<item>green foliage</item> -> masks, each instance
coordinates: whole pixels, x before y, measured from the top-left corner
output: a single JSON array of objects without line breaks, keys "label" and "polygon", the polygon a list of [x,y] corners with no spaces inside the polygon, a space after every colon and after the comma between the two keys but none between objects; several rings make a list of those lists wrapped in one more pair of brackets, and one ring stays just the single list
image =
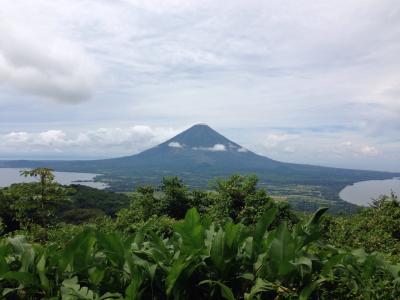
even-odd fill
[{"label": "green foliage", "polygon": [[161,187],[161,191],[162,191],[164,195],[163,199],[164,203],[165,214],[173,218],[180,219],[184,217],[186,212],[190,207],[189,199],[188,194],[188,189],[179,178],[175,177],[164,177],[162,181]]},{"label": "green foliage", "polygon": [[378,251],[392,255],[394,259],[400,260],[400,204],[395,194],[390,196],[384,196],[373,202],[372,206],[367,208],[363,208],[360,212],[354,215],[347,217],[328,218],[325,223],[326,233],[326,239],[331,243],[342,246],[347,246],[357,248],[362,247],[369,252]]},{"label": "green foliage", "polygon": [[292,230],[284,223],[273,229],[269,229],[279,211],[275,208],[263,215],[255,227],[249,227],[241,223],[235,224],[231,221],[219,225],[201,217],[196,209],[189,210],[183,220],[175,225],[170,237],[165,238],[156,234],[147,222],[133,234],[125,237],[115,232],[105,233],[90,227],[85,228],[61,248],[49,244],[45,246],[29,243],[21,236],[0,240],[0,288],[5,298],[17,297],[22,299],[35,298],[90,299],[288,299],[395,299],[400,297],[400,291],[398,286],[400,266],[390,264],[377,254],[368,254],[360,250],[339,249],[320,243],[320,222],[324,209],[317,211],[309,220],[295,225]]},{"label": "green foliage", "polygon": [[136,191],[131,196],[131,203],[129,208],[120,210],[117,214],[118,218],[118,222],[121,226],[136,223],[140,223],[151,218],[161,217],[165,216],[172,219],[181,219],[185,216],[185,212],[192,207],[196,207],[201,213],[205,214],[210,208],[213,203],[213,200],[206,191],[194,190],[190,190],[185,186],[181,180],[176,177],[165,177],[159,186],[151,186],[147,185],[138,187]]},{"label": "green foliage", "polygon": [[38,182],[14,184],[9,187],[0,189],[0,218],[3,218],[4,231],[9,232],[30,227],[40,226],[46,228],[56,225],[59,222],[64,222],[78,224],[87,223],[97,218],[107,215],[114,217],[119,209],[129,206],[130,198],[125,195],[96,189],[79,185],[72,185],[68,187],[63,186],[54,181],[54,177],[50,169],[45,169],[41,168],[22,172],[23,176],[36,176],[40,178]]},{"label": "green foliage", "polygon": [[117,212],[121,209],[129,206],[130,198],[124,194],[111,192],[97,189],[81,185],[71,185],[71,187],[69,195],[71,202],[62,207],[63,211],[70,209],[96,209],[100,210],[105,214],[112,217],[115,217]]},{"label": "green foliage", "polygon": [[40,182],[16,185],[0,190],[0,232],[6,229],[7,234],[0,238],[0,292],[5,299],[192,299],[400,299],[400,265],[395,263],[399,256],[400,205],[395,196],[380,199],[350,218],[342,217],[322,217],[327,208],[319,209],[309,217],[294,215],[286,202],[274,201],[258,184],[257,177],[235,175],[225,180],[218,180],[212,191],[189,190],[177,177],[165,177],[159,186],[141,186],[130,197],[130,206],[126,208],[128,196],[94,190],[77,186],[70,190],[55,183],[50,170],[45,169],[26,174],[40,176]]},{"label": "green foliage", "polygon": [[215,216],[215,219],[220,219],[230,218],[237,222],[241,221],[247,224],[255,224],[258,219],[268,210],[272,208],[278,208],[279,212],[276,220],[275,225],[279,224],[283,220],[285,220],[292,224],[298,221],[296,216],[289,209],[289,205],[285,202],[276,202],[269,196],[265,190],[257,187],[258,181],[257,177],[254,175],[247,176],[233,175],[226,180],[220,179],[216,181],[215,192],[211,194],[214,200],[214,206],[210,209],[210,213]]},{"label": "green foliage", "polygon": [[100,209],[94,208],[75,208],[64,212],[62,215],[62,218],[64,222],[75,224],[80,224],[100,218],[105,216],[104,212]]},{"label": "green foliage", "polygon": [[125,232],[133,232],[147,220],[155,220],[158,225],[157,232],[167,234],[171,234],[171,226],[175,221],[182,219],[186,210],[194,207],[200,212],[203,217],[211,218],[213,220],[219,222],[235,217],[233,220],[235,223],[242,222],[249,225],[254,225],[263,213],[272,208],[277,208],[277,217],[274,222],[273,226],[276,226],[283,221],[287,221],[291,226],[299,221],[294,213],[289,210],[289,205],[285,202],[276,202],[267,194],[265,190],[257,187],[257,178],[254,176],[244,176],[234,175],[226,180],[218,180],[216,188],[208,191],[190,190],[176,177],[168,177],[164,178],[159,187],[149,186],[140,186],[131,196],[132,200],[129,208],[120,210],[117,214],[116,228]]},{"label": "green foliage", "polygon": [[173,227],[178,221],[168,216],[158,216],[154,215],[150,217],[145,220],[138,219],[134,212],[128,209],[123,209],[118,213],[118,217],[113,225],[115,229],[124,233],[125,234],[131,234],[137,232],[145,224],[157,233],[163,235],[170,236],[173,231]]},{"label": "green foliage", "polygon": [[[221,210],[225,210],[225,214],[234,220],[240,219],[240,214],[245,208],[247,202],[251,202],[254,204],[261,205],[270,200],[270,198],[263,199],[264,194],[262,190],[257,190],[257,184],[258,180],[256,176],[248,176],[232,175],[229,179],[225,180],[217,180],[215,189],[218,194],[218,201],[217,205],[221,207]],[[263,195],[257,195],[257,193],[261,193]],[[255,202],[253,198],[258,198]],[[253,210],[257,211],[256,206]],[[248,213],[243,213],[246,215]],[[250,214],[253,212],[249,212]]]},{"label": "green foliage", "polygon": [[19,228],[27,228],[33,224],[40,224],[43,228],[55,222],[55,212],[60,204],[68,200],[67,193],[67,189],[54,181],[54,176],[51,170],[46,168],[40,168],[31,170],[22,171],[21,175],[26,176],[39,177],[39,182],[15,184],[1,190],[0,195],[1,205],[0,216],[9,221],[7,226],[9,230],[14,226],[13,222],[18,222]]},{"label": "green foliage", "polygon": [[2,220],[3,228],[4,232],[13,231],[19,228],[19,222],[16,220],[15,211],[13,211],[11,207],[13,203],[11,198],[5,195],[4,191],[6,191],[4,189],[0,189],[0,217]]},{"label": "green foliage", "polygon": [[3,232],[5,231],[5,224],[3,222],[2,218],[0,218],[0,235],[4,233]]}]

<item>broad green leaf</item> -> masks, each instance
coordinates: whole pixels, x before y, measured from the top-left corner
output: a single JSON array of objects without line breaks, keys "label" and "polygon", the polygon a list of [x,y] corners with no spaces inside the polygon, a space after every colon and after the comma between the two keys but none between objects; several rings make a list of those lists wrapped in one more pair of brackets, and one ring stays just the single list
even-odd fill
[{"label": "broad green leaf", "polygon": [[290,273],[293,268],[291,262],[294,257],[295,253],[295,243],[291,236],[286,224],[284,223],[277,228],[276,232],[275,237],[272,241],[269,251],[270,264],[274,267],[275,272],[277,271],[279,275],[286,275]]},{"label": "broad green leaf", "polygon": [[223,230],[219,229],[213,239],[211,248],[210,252],[210,256],[212,261],[216,267],[220,272],[223,272],[225,268],[225,241],[224,239],[225,235]]},{"label": "broad green leaf", "polygon": [[213,285],[217,285],[219,286],[221,291],[221,295],[224,299],[231,300],[235,300],[235,298],[231,289],[220,281],[205,280],[201,282],[200,281],[199,285],[206,284]]},{"label": "broad green leaf", "polygon": [[275,290],[275,286],[270,282],[267,281],[260,278],[257,278],[255,283],[251,288],[250,293],[245,293],[244,298],[246,300],[252,300],[257,294],[268,291],[272,291]]},{"label": "broad green leaf", "polygon": [[136,273],[134,277],[131,281],[125,292],[125,299],[130,300],[135,300],[139,299],[140,295],[140,287],[143,281],[142,275],[139,272],[137,275]]},{"label": "broad green leaf", "polygon": [[106,254],[115,267],[123,265],[124,261],[125,251],[124,245],[121,239],[118,235],[114,234],[106,234],[99,232],[98,232],[96,236],[97,238],[97,242],[102,249]]},{"label": "broad green leaf", "polygon": [[6,280],[14,280],[21,284],[26,285],[34,285],[35,283],[35,278],[33,274],[26,272],[16,272],[10,271],[5,273],[0,276],[0,281],[1,279]]},{"label": "broad green leaf", "polygon": [[231,248],[236,240],[237,240],[240,229],[241,224],[235,224],[231,221],[230,221],[224,226],[225,236],[225,242],[227,247]]},{"label": "broad green leaf", "polygon": [[9,250],[8,243],[2,245],[0,242],[0,277],[2,273],[5,273],[9,271],[9,268],[7,262],[5,258],[8,251]]},{"label": "broad green leaf", "polygon": [[314,226],[318,224],[320,220],[323,215],[329,208],[327,207],[322,207],[315,211],[314,213],[310,219],[307,224],[307,227]]},{"label": "broad green leaf", "polygon": [[[61,256],[59,264],[61,270],[64,271],[68,266],[72,271],[78,271],[81,269],[87,268],[87,264],[90,256],[94,253],[91,252],[95,242],[95,238],[94,233],[92,228],[88,227],[82,232],[73,238],[66,246]],[[74,267],[78,269],[74,270]]]},{"label": "broad green leaf", "polygon": [[322,285],[322,283],[327,279],[319,279],[312,282],[308,285],[302,289],[299,295],[299,300],[305,300],[309,299],[309,298],[316,288],[317,288]]},{"label": "broad green leaf", "polygon": [[105,270],[97,267],[93,267],[89,269],[88,268],[88,273],[90,282],[94,284],[95,285],[99,285],[103,279],[105,274]]},{"label": "broad green leaf", "polygon": [[265,235],[268,230],[269,226],[271,225],[274,220],[277,213],[277,208],[270,208],[265,214],[261,216],[260,220],[257,222],[256,226],[255,235],[254,233],[253,243],[255,247],[255,250],[258,251],[261,247],[262,240],[264,239]]},{"label": "broad green leaf", "polygon": [[184,222],[176,224],[175,227],[176,231],[181,235],[185,246],[192,249],[194,251],[204,250],[204,239],[203,232],[204,230],[200,221],[200,216],[196,209],[194,208],[187,211]]},{"label": "broad green leaf", "polygon": [[179,277],[184,269],[189,265],[189,261],[184,261],[178,260],[173,263],[167,276],[166,281],[166,291],[167,295],[170,295]]},{"label": "broad green leaf", "polygon": [[44,287],[46,291],[49,291],[50,289],[50,284],[48,279],[46,275],[46,256],[43,254],[39,260],[36,267],[37,269],[40,280],[42,287]]},{"label": "broad green leaf", "polygon": [[77,277],[74,277],[69,279],[65,279],[62,283],[61,292],[61,296],[62,300],[93,300],[97,298],[95,293],[93,291],[86,287],[82,287],[79,285]]}]

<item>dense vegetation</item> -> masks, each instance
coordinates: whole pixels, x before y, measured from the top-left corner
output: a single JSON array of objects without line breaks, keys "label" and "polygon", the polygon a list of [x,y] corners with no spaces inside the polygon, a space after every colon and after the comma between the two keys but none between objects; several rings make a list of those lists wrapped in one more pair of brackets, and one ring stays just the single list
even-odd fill
[{"label": "dense vegetation", "polygon": [[313,215],[294,213],[285,201],[276,201],[260,188],[256,177],[234,175],[225,180],[215,180],[209,190],[191,190],[175,177],[165,177],[159,186],[143,186],[126,195],[94,190],[76,185],[67,187],[57,184],[49,169],[35,169],[23,175],[39,177],[39,182],[13,185],[0,191],[0,292],[7,299],[188,299],[400,299],[400,266],[399,262],[400,236],[400,206],[395,195],[378,199],[373,205],[352,216],[333,217],[325,214],[326,208],[320,208]]},{"label": "dense vegetation", "polygon": [[355,248],[363,247],[368,252],[378,251],[384,253],[393,260],[400,261],[400,203],[397,196],[393,194],[388,196],[384,196],[374,201],[370,207],[361,209],[358,213],[350,216],[343,216],[332,218],[326,218],[325,223],[325,236],[330,243],[340,246],[344,245]]}]

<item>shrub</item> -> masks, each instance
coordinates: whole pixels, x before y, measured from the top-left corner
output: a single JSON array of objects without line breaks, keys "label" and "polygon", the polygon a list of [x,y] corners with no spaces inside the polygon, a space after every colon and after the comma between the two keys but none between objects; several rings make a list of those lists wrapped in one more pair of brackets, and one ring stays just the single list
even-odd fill
[{"label": "shrub", "polygon": [[152,224],[146,223],[127,238],[116,232],[105,233],[93,227],[86,227],[62,248],[49,244],[45,246],[28,243],[23,236],[0,240],[0,287],[4,297],[33,298],[91,299],[260,299],[394,299],[400,297],[399,287],[395,283],[399,281],[400,266],[390,264],[377,253],[368,254],[361,250],[338,249],[320,242],[320,219],[326,209],[320,209],[306,222],[296,224],[291,231],[284,222],[274,229],[269,229],[279,211],[273,207],[262,216],[254,228],[240,223],[236,224],[231,221],[219,225],[201,217],[195,209],[188,210],[184,220],[175,224],[169,238],[155,232]]}]

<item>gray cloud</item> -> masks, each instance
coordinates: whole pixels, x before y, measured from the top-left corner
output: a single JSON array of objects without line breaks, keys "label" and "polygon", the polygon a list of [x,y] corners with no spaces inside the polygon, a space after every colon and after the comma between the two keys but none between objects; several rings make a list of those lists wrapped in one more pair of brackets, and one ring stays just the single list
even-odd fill
[{"label": "gray cloud", "polygon": [[[400,98],[400,11],[396,0],[283,1],[233,0],[227,4],[219,1],[161,0],[138,1],[134,0],[106,1],[37,0],[34,4],[26,0],[3,3],[0,25],[0,115],[4,135],[12,131],[30,132],[32,124],[45,133],[50,128],[58,128],[68,135],[75,123],[83,127],[74,132],[96,130],[101,127],[125,128],[138,123],[159,127],[181,128],[193,123],[204,122],[229,133],[246,147],[284,160],[346,166],[350,167],[377,168],[377,160],[386,168],[393,168],[390,162],[397,158],[396,149],[400,148]],[[72,102],[87,99],[92,93],[95,100],[81,103],[73,109],[36,100],[38,95]],[[283,141],[275,141],[276,146],[266,145],[266,135],[291,136]],[[24,97],[9,89],[13,87],[23,91]],[[352,146],[339,146],[351,140]],[[120,148],[115,154],[123,152]]]},{"label": "gray cloud", "polygon": [[38,96],[71,103],[81,102],[90,98],[92,94],[99,69],[93,61],[80,45],[60,36],[49,28],[43,29],[35,24],[27,24],[27,19],[16,17],[13,13],[13,9],[7,10],[7,4],[5,9],[0,15],[2,19],[0,23],[0,79],[3,84],[12,86],[28,95]]}]

